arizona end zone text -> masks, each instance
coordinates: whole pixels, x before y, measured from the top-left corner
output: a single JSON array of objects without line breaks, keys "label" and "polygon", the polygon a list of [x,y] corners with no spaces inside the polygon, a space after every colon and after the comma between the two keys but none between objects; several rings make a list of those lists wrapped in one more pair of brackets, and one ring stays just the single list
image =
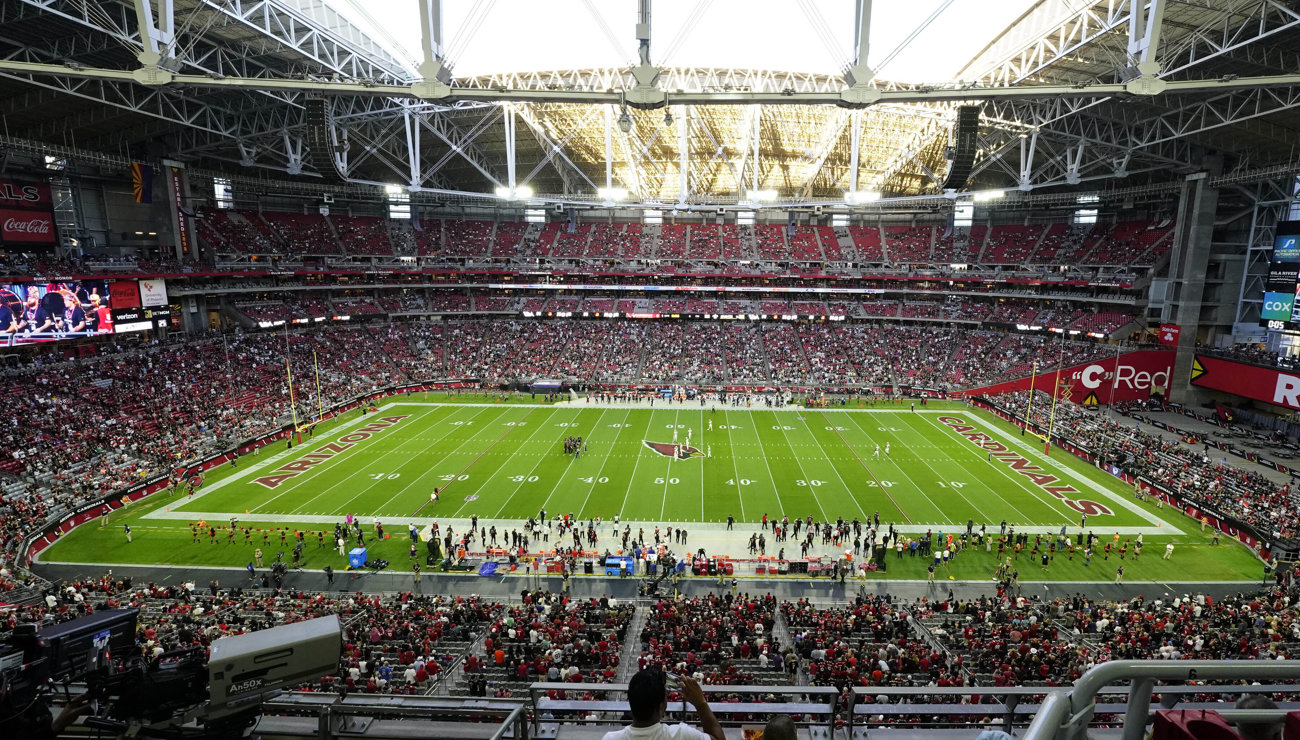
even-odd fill
[{"label": "arizona end zone text", "polygon": [[1005,463],[1014,471],[1024,476],[1053,496],[1063,501],[1068,507],[1085,515],[1113,515],[1112,511],[1104,505],[1092,501],[1071,499],[1066,495],[1081,493],[1070,485],[1052,485],[1060,482],[1058,478],[1029,463],[1027,459],[983,433],[976,431],[964,418],[948,416],[940,416],[939,421],[947,425],[980,448],[991,452],[993,458]]},{"label": "arizona end zone text", "polygon": [[341,437],[335,441],[317,448],[299,459],[282,466],[268,475],[257,478],[254,482],[273,489],[282,483],[347,450],[359,442],[369,438],[375,433],[384,430],[409,417],[409,415],[384,416]]}]

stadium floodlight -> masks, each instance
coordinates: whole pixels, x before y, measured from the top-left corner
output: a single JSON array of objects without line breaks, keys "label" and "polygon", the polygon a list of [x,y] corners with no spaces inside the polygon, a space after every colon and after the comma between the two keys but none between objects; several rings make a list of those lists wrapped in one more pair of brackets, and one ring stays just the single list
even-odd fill
[{"label": "stadium floodlight", "polygon": [[399,185],[389,184],[384,186],[384,190],[387,195],[399,195],[405,193],[406,191],[404,187]]},{"label": "stadium floodlight", "polygon": [[620,130],[624,133],[630,133],[632,129],[633,125],[632,119],[625,109],[617,120],[617,122]]},{"label": "stadium floodlight", "polygon": [[877,191],[855,191],[847,194],[846,201],[851,205],[858,205],[878,201],[882,198],[882,194]]},{"label": "stadium floodlight", "polygon": [[501,198],[511,200],[523,200],[533,197],[533,192],[532,188],[526,185],[520,185],[513,188],[506,186],[500,186],[495,189],[495,194]]},{"label": "stadium floodlight", "polygon": [[751,190],[746,192],[746,200],[753,203],[770,202],[775,201],[779,195],[775,189],[762,189],[760,190]]},{"label": "stadium floodlight", "polygon": [[991,190],[987,191],[978,191],[973,194],[973,200],[977,202],[982,202],[999,199],[1005,197],[1005,191],[999,190]]},{"label": "stadium floodlight", "polygon": [[607,202],[613,202],[627,199],[628,193],[627,188],[617,187],[602,188],[598,188],[598,196],[603,200]]}]

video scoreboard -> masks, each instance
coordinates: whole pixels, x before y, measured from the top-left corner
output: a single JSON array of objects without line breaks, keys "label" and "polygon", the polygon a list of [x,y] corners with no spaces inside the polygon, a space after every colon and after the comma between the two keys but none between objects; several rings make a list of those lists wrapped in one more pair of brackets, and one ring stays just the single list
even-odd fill
[{"label": "video scoreboard", "polygon": [[1286,221],[1278,224],[1265,287],[1265,292],[1261,309],[1260,325],[1272,330],[1300,330],[1300,258],[1300,221]]}]

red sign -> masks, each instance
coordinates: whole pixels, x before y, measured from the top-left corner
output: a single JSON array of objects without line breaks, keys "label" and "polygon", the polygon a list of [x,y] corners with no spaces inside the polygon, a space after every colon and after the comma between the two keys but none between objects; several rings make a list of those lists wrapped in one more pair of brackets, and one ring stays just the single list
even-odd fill
[{"label": "red sign", "polygon": [[132,280],[120,280],[109,283],[110,305],[114,308],[132,308],[141,306],[141,300],[136,281]]},{"label": "red sign", "polygon": [[0,179],[0,207],[36,208],[47,210],[53,204],[49,185],[45,183],[38,183],[24,182],[5,179]]},{"label": "red sign", "polygon": [[1165,346],[1176,347],[1178,343],[1181,329],[1180,325],[1176,324],[1161,324],[1159,331],[1158,338],[1160,343]]},{"label": "red sign", "polygon": [[52,214],[46,211],[32,211],[0,209],[0,240],[6,244],[55,244],[56,236]]},{"label": "red sign", "polygon": [[1300,410],[1300,376],[1279,370],[1196,354],[1193,365],[1191,383],[1196,386],[1219,391],[1292,409]]},{"label": "red sign", "polygon": [[172,200],[173,217],[177,226],[177,245],[180,252],[178,256],[181,260],[188,257],[190,245],[189,225],[184,210],[184,199],[182,175],[181,168],[169,166],[170,180],[170,193]]},{"label": "red sign", "polygon": [[[1175,353],[1169,350],[1144,350],[1122,354],[1117,358],[1113,356],[1093,362],[1062,369],[1059,374],[1060,384],[1058,396],[1080,404],[1091,405],[1148,399],[1154,391],[1164,392],[1169,387]],[[950,395],[957,396],[991,395],[1029,390],[1031,382],[1030,376]],[[1041,371],[1033,381],[1034,389],[1052,394],[1059,373],[1052,371]]]}]

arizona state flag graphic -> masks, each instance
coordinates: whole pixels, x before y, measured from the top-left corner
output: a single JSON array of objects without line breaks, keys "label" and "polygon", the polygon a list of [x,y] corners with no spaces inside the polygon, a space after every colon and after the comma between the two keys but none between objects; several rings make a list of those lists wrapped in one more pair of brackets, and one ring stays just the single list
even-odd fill
[{"label": "arizona state flag graphic", "polygon": [[130,167],[134,200],[137,203],[152,204],[153,184],[153,169],[150,165],[137,162],[133,162]]}]

